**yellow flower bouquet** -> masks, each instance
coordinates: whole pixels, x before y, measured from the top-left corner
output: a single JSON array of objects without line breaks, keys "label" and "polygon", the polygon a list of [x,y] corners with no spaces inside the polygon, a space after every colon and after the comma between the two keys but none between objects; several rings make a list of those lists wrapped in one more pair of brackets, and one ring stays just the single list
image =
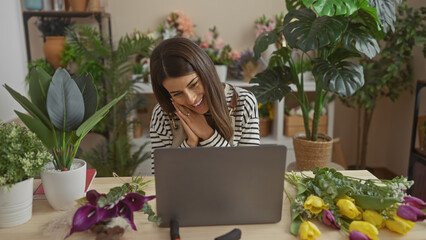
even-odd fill
[{"label": "yellow flower bouquet", "polygon": [[286,189],[284,189],[290,201],[291,220],[290,231],[293,235],[299,235],[300,239],[307,239],[311,240],[321,236],[321,232],[309,219],[318,219],[323,223],[331,227],[342,230],[348,233],[351,240],[378,239],[379,229],[384,227],[399,234],[405,234],[412,229],[416,221],[424,221],[426,205],[422,200],[405,194],[414,182],[402,177],[397,177],[391,180],[372,179],[368,180],[345,176],[334,169],[324,168],[317,168],[313,170],[314,177],[309,177],[301,173],[286,173],[285,180],[296,188],[297,194],[293,199]]}]

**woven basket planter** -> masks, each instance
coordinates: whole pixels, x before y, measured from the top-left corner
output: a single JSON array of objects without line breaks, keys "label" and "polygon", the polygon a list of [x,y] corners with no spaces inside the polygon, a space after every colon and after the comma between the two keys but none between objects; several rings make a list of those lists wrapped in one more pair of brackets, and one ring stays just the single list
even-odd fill
[{"label": "woven basket planter", "polygon": [[259,118],[259,133],[260,137],[265,137],[269,135],[271,130],[271,119],[268,117],[264,118]]},{"label": "woven basket planter", "polygon": [[317,141],[312,141],[306,140],[305,136],[298,135],[293,138],[294,151],[296,158],[296,164],[299,169],[304,170],[312,170],[316,167],[326,167],[331,153],[333,142],[332,138],[328,136],[322,135],[318,135]]}]

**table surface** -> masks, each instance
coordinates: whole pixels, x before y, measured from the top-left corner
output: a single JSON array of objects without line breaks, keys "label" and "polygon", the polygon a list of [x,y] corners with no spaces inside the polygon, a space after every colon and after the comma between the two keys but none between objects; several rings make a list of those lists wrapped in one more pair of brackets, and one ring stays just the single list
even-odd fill
[{"label": "table surface", "polygon": [[[289,201],[285,194],[284,195],[282,214],[282,219],[279,223],[269,224],[231,225],[217,226],[193,227],[184,227],[180,228],[180,234],[183,240],[191,239],[198,240],[207,239],[211,240],[236,228],[242,229],[242,239],[266,239],[270,240],[279,239],[299,239],[289,233],[290,216]],[[44,235],[43,233],[47,225],[51,220],[64,215],[66,212],[54,211],[50,206],[46,200],[34,200],[33,205],[33,217],[26,223],[16,227],[0,229],[0,239],[49,239],[49,236]],[[159,228],[155,224],[148,221],[146,215],[139,212],[135,212],[134,221],[138,230],[134,231],[128,227],[123,237],[122,240],[135,239],[147,239],[151,240],[160,239],[170,239],[168,228]],[[386,229],[381,229],[379,235],[379,239],[425,239],[426,229],[426,222],[421,222],[416,224],[412,230],[404,236],[391,232]],[[122,182],[114,178],[95,178],[91,188],[103,193],[108,192],[110,188],[121,185]],[[348,239],[344,232],[330,228],[321,223],[317,224],[322,234],[319,239]],[[366,179],[375,177],[371,173],[365,170],[342,171],[343,174]],[[95,239],[95,235],[87,232],[82,232],[78,233],[74,233],[69,239]],[[154,182],[145,188],[147,195],[155,195],[155,190]],[[289,183],[285,183],[285,187],[289,190],[291,194],[296,193]],[[156,203],[154,199],[150,203],[155,211]],[[50,236],[50,239],[60,239],[56,236]],[[41,184],[39,180],[35,180],[35,185]],[[130,181],[130,178],[121,178],[126,181]],[[146,181],[154,177],[146,177]]]}]

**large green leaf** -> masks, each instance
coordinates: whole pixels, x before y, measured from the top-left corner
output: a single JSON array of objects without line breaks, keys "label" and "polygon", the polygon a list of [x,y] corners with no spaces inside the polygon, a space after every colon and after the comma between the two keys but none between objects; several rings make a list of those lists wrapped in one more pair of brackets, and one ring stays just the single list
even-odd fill
[{"label": "large green leaf", "polygon": [[286,0],[285,3],[286,3],[286,7],[287,11],[291,10],[292,9],[299,9],[303,7],[304,5],[302,0]]},{"label": "large green leaf", "polygon": [[125,93],[121,95],[121,96],[114,99],[106,105],[93,114],[91,117],[81,124],[78,128],[76,132],[76,134],[80,139],[83,137],[107,114],[110,108],[122,99],[127,93]]},{"label": "large green leaf", "polygon": [[28,128],[30,130],[35,133],[38,138],[40,139],[47,149],[52,150],[55,146],[55,141],[54,136],[51,130],[51,129],[48,128],[38,119],[17,111],[14,111],[17,115],[23,122]]},{"label": "large green leaf", "polygon": [[319,16],[331,16],[342,15],[349,16],[351,15],[359,9],[358,0],[303,0],[304,5],[308,7],[312,5],[313,5],[313,9],[317,12]]},{"label": "large green leaf", "polygon": [[6,84],[3,85],[6,89],[11,95],[28,113],[35,118],[40,119],[44,125],[48,128],[53,128],[52,124],[48,118],[37,106],[32,103],[25,97],[20,94],[11,88]]},{"label": "large green leaf", "polygon": [[354,63],[345,61],[336,63],[334,64],[330,62],[323,60],[317,60],[312,72],[323,88],[336,93],[340,96],[345,97],[353,95],[358,89],[364,85],[364,79],[363,70],[362,66]]},{"label": "large green leaf", "polygon": [[47,95],[47,110],[51,121],[55,127],[67,132],[77,129],[80,125],[84,117],[84,102],[83,97],[77,85],[66,70],[58,67],[53,77]]},{"label": "large green leaf", "polygon": [[[386,32],[389,26],[393,32],[394,30],[394,26],[393,24],[396,19],[396,10],[395,12],[396,6],[394,0],[368,0],[371,4],[371,6],[377,9],[377,13],[379,20],[380,20],[383,27],[383,31]],[[400,4],[401,0],[396,1]]]},{"label": "large green leaf", "polygon": [[95,113],[97,108],[97,100],[98,102],[97,96],[98,96],[96,88],[93,82],[93,79],[90,73],[84,73],[73,77],[82,94],[84,101],[84,108],[85,110],[83,122],[84,121],[86,120]]},{"label": "large green leaf", "polygon": [[356,206],[357,205],[363,209],[378,210],[383,210],[388,208],[392,205],[400,201],[396,198],[389,198],[391,197],[384,198],[380,196],[375,196],[356,194],[351,194],[350,197],[354,198],[356,202]]},{"label": "large green leaf", "polygon": [[276,32],[274,31],[265,31],[259,35],[255,41],[255,45],[254,45],[253,49],[255,56],[256,59],[259,58],[261,53],[265,51],[267,49],[269,45],[274,43],[278,40],[278,36]]},{"label": "large green leaf", "polygon": [[315,13],[310,9],[302,9],[298,10],[291,10],[284,19],[283,27],[283,33],[288,44],[293,48],[298,48],[305,52],[312,50],[315,50],[334,42],[339,39],[346,29],[348,24],[348,19],[342,16],[329,17],[325,16],[317,18]]},{"label": "large green leaf", "polygon": [[262,72],[257,74],[249,83],[257,83],[258,85],[251,87],[251,90],[254,94],[259,102],[263,104],[280,100],[292,91],[289,86],[293,81],[292,75],[289,67],[285,66],[283,71],[283,69],[279,67],[276,67],[272,69],[267,69]]},{"label": "large green leaf", "polygon": [[370,58],[374,58],[373,57],[380,52],[380,48],[375,38],[374,38],[365,30],[364,29],[361,24],[351,24],[348,28],[348,30],[344,36],[342,40],[343,45],[348,49],[352,49],[353,43],[356,50],[357,49],[358,51],[363,53]]},{"label": "large green leaf", "polygon": [[47,112],[46,103],[47,94],[50,82],[51,82],[51,76],[40,67],[38,65],[37,67],[32,69],[30,73],[29,90],[29,95],[32,103],[35,105],[47,116]]}]

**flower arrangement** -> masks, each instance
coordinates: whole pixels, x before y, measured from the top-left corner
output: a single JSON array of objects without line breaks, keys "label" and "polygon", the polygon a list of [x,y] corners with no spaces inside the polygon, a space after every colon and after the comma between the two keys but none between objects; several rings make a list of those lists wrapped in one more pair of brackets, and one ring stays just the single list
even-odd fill
[{"label": "flower arrangement", "polygon": [[265,31],[271,31],[275,29],[277,21],[276,22],[276,17],[272,17],[268,19],[266,17],[264,13],[262,16],[255,20],[255,28],[256,38],[262,33]]},{"label": "flower arrangement", "polygon": [[181,11],[172,11],[167,17],[165,21],[161,23],[157,30],[159,34],[161,39],[163,40],[177,36],[179,36],[191,39],[194,37],[194,29],[195,25],[193,24],[191,19],[183,14]]},{"label": "flower arrangement", "polygon": [[208,32],[204,36],[204,41],[199,40],[199,46],[207,53],[214,63],[216,65],[229,65],[237,61],[240,57],[240,53],[237,51],[233,51],[230,45],[226,43],[223,39],[219,34],[215,25],[212,29],[211,27]]},{"label": "flower arrangement", "polygon": [[385,227],[399,234],[404,234],[411,230],[416,221],[422,221],[426,219],[426,215],[421,209],[426,209],[426,204],[420,199],[408,195],[404,192],[414,183],[401,176],[390,180],[371,179],[367,180],[345,176],[334,169],[325,168],[313,170],[314,177],[309,177],[305,175],[292,172],[285,175],[285,180],[297,188],[297,195],[293,199],[285,188],[285,192],[290,200],[291,219],[290,232],[294,235],[299,235],[300,239],[314,239],[322,234],[315,224],[307,219],[317,218],[325,224],[336,229],[341,229],[348,233],[351,240],[369,239],[378,240],[379,229]]},{"label": "flower arrangement", "polygon": [[25,127],[20,126],[15,123],[7,124],[0,122],[0,186],[6,186],[11,187],[12,185],[27,179],[32,178],[40,173],[45,165],[53,159],[52,155],[45,148],[40,140],[38,140],[35,134],[29,131]]},{"label": "flower arrangement", "polygon": [[148,220],[156,223],[159,225],[161,223],[161,219],[157,217],[148,202],[149,201],[155,198],[155,196],[145,196],[145,192],[141,189],[153,181],[154,180],[144,182],[142,177],[132,177],[131,183],[124,183],[122,186],[113,188],[106,194],[100,194],[95,190],[91,190],[86,193],[86,197],[79,200],[79,204],[80,206],[75,213],[72,222],[72,227],[66,238],[75,232],[79,232],[93,229],[99,234],[104,235],[110,232],[104,231],[110,227],[121,228],[123,229],[120,231],[113,231],[113,233],[118,232],[121,236],[128,225],[119,222],[116,218],[123,218],[131,228],[136,231],[137,229],[134,223],[134,211],[141,211],[148,215]]}]

